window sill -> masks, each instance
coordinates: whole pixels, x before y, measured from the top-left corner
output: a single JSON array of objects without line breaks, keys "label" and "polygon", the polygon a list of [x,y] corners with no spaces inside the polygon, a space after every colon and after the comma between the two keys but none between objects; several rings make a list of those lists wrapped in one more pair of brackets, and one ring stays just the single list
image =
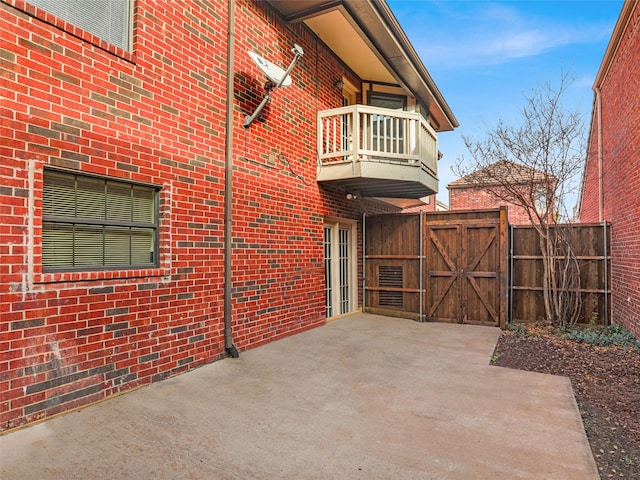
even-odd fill
[{"label": "window sill", "polygon": [[72,282],[83,282],[126,279],[134,279],[156,277],[162,277],[170,275],[170,270],[162,268],[154,268],[152,269],[122,270],[106,271],[61,272],[36,274],[34,280],[36,284],[46,284]]}]

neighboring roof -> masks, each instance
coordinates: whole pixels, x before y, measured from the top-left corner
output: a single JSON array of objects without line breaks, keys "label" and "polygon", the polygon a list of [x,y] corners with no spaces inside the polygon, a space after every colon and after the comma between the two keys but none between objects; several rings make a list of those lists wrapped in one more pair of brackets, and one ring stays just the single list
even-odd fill
[{"label": "neighboring roof", "polygon": [[443,202],[438,200],[436,202],[436,211],[449,211],[449,206]]},{"label": "neighboring roof", "polygon": [[447,188],[451,189],[472,187],[491,186],[501,185],[505,183],[516,184],[522,184],[541,183],[547,181],[548,175],[543,172],[521,164],[506,160],[500,160],[480,170],[474,172],[468,175],[448,184]]},{"label": "neighboring roof", "polygon": [[594,82],[593,89],[595,91],[601,87],[612,63],[624,34],[632,17],[632,13],[638,4],[640,0],[625,0],[622,7],[621,11],[603,58]]},{"label": "neighboring roof", "polygon": [[282,15],[287,22],[303,22],[325,43],[358,75],[365,81],[379,80],[375,78],[366,78],[375,71],[379,73],[381,68],[392,73],[388,80],[398,82],[414,95],[418,101],[428,109],[430,116],[434,121],[436,131],[449,131],[459,126],[458,122],[446,101],[392,12],[384,0],[267,0]]}]

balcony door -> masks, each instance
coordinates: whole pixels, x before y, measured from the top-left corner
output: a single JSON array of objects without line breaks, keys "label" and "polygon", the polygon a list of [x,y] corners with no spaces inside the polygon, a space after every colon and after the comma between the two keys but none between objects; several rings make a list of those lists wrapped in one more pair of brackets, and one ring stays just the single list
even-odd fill
[{"label": "balcony door", "polygon": [[[353,148],[352,139],[353,120],[350,114],[344,114],[341,120],[341,142],[343,151],[348,152]],[[342,81],[342,106],[356,105],[357,96],[357,88],[343,78]],[[348,155],[343,159],[348,160]]]},{"label": "balcony door", "polygon": [[[372,119],[371,131],[372,135],[370,149],[385,153],[400,154],[404,153],[404,131],[406,130],[403,119],[385,115],[374,115]],[[406,97],[404,96],[375,92],[369,92],[369,105],[395,111],[401,111],[406,110]]]},{"label": "balcony door", "polygon": [[348,220],[328,220],[324,226],[324,258],[325,276],[326,314],[327,318],[335,317],[355,311],[357,307],[357,267],[355,241],[356,237],[356,223]]}]

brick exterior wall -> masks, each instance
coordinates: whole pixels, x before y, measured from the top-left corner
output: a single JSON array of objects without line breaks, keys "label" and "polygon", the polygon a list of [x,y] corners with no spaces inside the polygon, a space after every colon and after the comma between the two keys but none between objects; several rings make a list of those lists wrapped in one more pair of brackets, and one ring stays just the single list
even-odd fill
[{"label": "brick exterior wall", "polygon": [[[628,24],[623,34],[618,50],[601,85],[602,151],[603,156],[602,171],[604,220],[611,222],[611,265],[612,321],[623,324],[640,336],[640,128],[640,53],[640,4],[636,2]],[[598,119],[597,110],[594,108],[579,220],[583,222],[599,222]]]},{"label": "brick exterior wall", "polygon": [[587,147],[587,158],[583,175],[583,189],[581,193],[580,214],[579,220],[582,222],[601,222],[599,210],[599,176],[598,153],[598,138],[597,134],[598,128],[598,120],[595,114],[595,105],[591,128],[591,134],[589,138],[589,143]]},{"label": "brick exterior wall", "polygon": [[[33,8],[21,0],[0,1],[2,87],[0,162],[0,315],[0,373],[0,430],[14,428],[196,367],[224,357],[223,320],[226,48],[227,2],[176,2],[172,0],[136,0],[133,53],[125,52]],[[341,94],[331,84],[345,73],[342,64],[302,25],[286,25],[265,3],[237,1],[234,129],[233,318],[234,343],[241,351],[324,323],[323,219],[328,216],[361,221],[362,214],[394,211],[375,201],[344,199],[344,192],[319,187],[316,181],[316,111],[341,106]],[[43,170],[46,165],[159,186],[159,267],[151,269],[58,273],[42,273],[42,210]],[[274,91],[265,119],[244,130],[242,110],[251,113],[263,95],[263,76],[246,54],[249,49],[281,65],[289,65],[293,42],[301,45],[305,52],[292,74],[293,86]]]},{"label": "brick exterior wall", "polygon": [[495,195],[479,187],[472,187],[454,188],[449,185],[449,210],[472,210],[498,208],[506,205],[508,212],[508,220],[510,224],[517,225],[527,225],[531,223],[526,210],[521,206],[512,204],[495,196]]}]

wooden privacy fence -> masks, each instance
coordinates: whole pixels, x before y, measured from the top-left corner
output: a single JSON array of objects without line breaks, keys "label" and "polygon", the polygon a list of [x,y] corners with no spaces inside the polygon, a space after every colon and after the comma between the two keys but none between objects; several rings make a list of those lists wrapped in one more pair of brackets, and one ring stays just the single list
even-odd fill
[{"label": "wooden privacy fence", "polygon": [[[582,224],[562,225],[558,228],[570,227],[566,230],[578,264],[580,273],[580,289],[582,304],[580,323],[610,324],[610,226],[606,224]],[[511,252],[510,259],[510,286],[511,320],[518,322],[530,322],[543,321],[545,317],[543,294],[543,263],[537,234],[533,226],[510,226],[510,235]]]},{"label": "wooden privacy fence", "polygon": [[364,307],[369,312],[413,318],[417,320],[504,326],[507,318],[507,221],[506,208],[480,211],[426,212],[419,214],[396,214],[365,217],[365,291]]},{"label": "wooden privacy fence", "polygon": [[[542,293],[543,270],[536,230],[530,226],[508,226],[506,207],[498,209],[471,211],[425,212],[418,214],[394,214],[367,216],[364,223],[364,310],[373,313],[411,318],[421,321],[435,321],[489,325],[504,327],[508,321],[533,322],[543,320],[545,315]],[[570,238],[580,266],[583,322],[609,323],[609,227],[602,224],[571,225]]]},{"label": "wooden privacy fence", "polygon": [[421,215],[390,214],[365,217],[364,304],[368,312],[394,316],[403,316],[421,321],[423,320],[422,312],[424,307],[421,301],[423,294],[422,271],[424,264],[422,240]]}]

